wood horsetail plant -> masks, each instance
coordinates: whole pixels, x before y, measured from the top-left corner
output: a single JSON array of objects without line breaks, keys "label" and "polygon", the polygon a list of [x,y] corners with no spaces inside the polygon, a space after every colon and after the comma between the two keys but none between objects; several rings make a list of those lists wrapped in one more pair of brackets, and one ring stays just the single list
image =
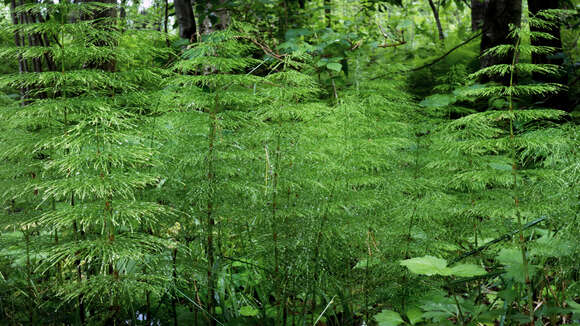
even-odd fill
[{"label": "wood horsetail plant", "polygon": [[[178,109],[159,120],[160,126],[172,132],[170,169],[176,169],[168,186],[186,190],[180,198],[189,206],[180,208],[191,213],[183,231],[191,254],[192,268],[182,271],[202,282],[179,290],[194,300],[190,304],[214,322],[254,316],[282,324],[315,322],[327,305],[331,306],[324,317],[339,323],[349,323],[370,312],[366,304],[391,292],[378,287],[389,279],[380,262],[391,254],[390,245],[398,241],[395,230],[385,226],[382,216],[396,213],[398,197],[390,199],[391,207],[379,204],[406,162],[412,128],[402,122],[413,104],[401,81],[360,83],[360,90],[337,91],[340,103],[331,105],[316,100],[321,91],[313,78],[298,70],[309,71],[299,54],[289,54],[260,61],[247,58],[248,51],[257,51],[248,42],[243,26],[235,25],[230,29],[209,35],[186,51],[174,69],[182,73],[172,82],[179,90]],[[251,75],[262,65],[269,68],[265,78]],[[405,225],[405,217],[390,220],[390,225]],[[337,293],[335,299],[324,296],[329,291]],[[335,313],[335,304],[343,312]],[[247,300],[251,294],[256,301]],[[392,254],[398,254],[394,245]]]},{"label": "wood horsetail plant", "polygon": [[[514,27],[508,43],[491,49],[483,55],[504,56],[499,64],[475,71],[469,61],[478,33],[430,63],[406,71],[402,60],[415,62],[439,45],[417,36],[391,44],[376,39],[400,34],[395,24],[428,25],[421,19],[406,20],[406,13],[420,13],[421,1],[406,2],[402,11],[396,4],[331,0],[333,23],[326,29],[298,25],[313,20],[320,8],[313,2],[286,2],[277,10],[289,13],[283,40],[272,38],[271,1],[241,2],[241,7],[196,4],[197,37],[181,39],[146,29],[170,29],[171,1],[157,2],[145,10],[157,20],[150,25],[137,2],[120,1],[123,11],[114,4],[71,0],[30,4],[31,0],[12,0],[7,23],[0,8],[0,182],[0,324],[91,325],[435,325],[470,325],[567,324],[580,317],[578,270],[578,128],[572,114],[546,107],[537,98],[558,91],[562,86],[538,81],[559,80],[537,76],[559,72],[556,66],[529,63],[536,53],[554,53],[551,47],[527,45],[536,38],[548,37],[558,12],[543,12]],[[208,28],[221,26],[226,13],[231,14],[227,29],[205,34]],[[387,28],[364,25],[372,19],[389,19]],[[464,36],[459,28],[447,34],[450,45]],[[352,25],[341,23],[344,13],[357,10]],[[446,2],[440,17],[460,2]],[[414,97],[440,91],[417,104]],[[177,26],[188,28],[177,10]],[[413,28],[412,35],[419,36],[422,28]],[[239,17],[257,24],[238,23]]]},{"label": "wood horsetail plant", "polygon": [[[190,143],[186,150],[194,155],[186,159],[185,166],[193,166],[197,172],[185,186],[191,195],[188,201],[192,207],[188,209],[198,222],[194,224],[189,223],[187,232],[193,234],[197,233],[196,224],[202,223],[204,240],[200,247],[204,250],[205,264],[205,304],[204,311],[210,324],[214,325],[218,322],[216,318],[216,310],[218,302],[223,304],[225,299],[219,294],[216,286],[222,264],[220,260],[229,253],[221,242],[222,235],[230,229],[224,229],[223,215],[227,217],[233,207],[224,199],[238,196],[241,192],[250,197],[257,192],[252,186],[244,185],[240,168],[249,153],[239,151],[242,141],[237,138],[240,128],[256,125],[251,109],[263,100],[255,94],[255,86],[261,82],[261,78],[244,72],[248,67],[261,66],[260,60],[249,58],[248,54],[255,46],[243,41],[246,27],[234,23],[231,28],[213,33],[184,52],[181,59],[173,65],[173,70],[179,73],[172,83],[183,90],[177,100],[182,110],[172,118],[178,120],[185,119],[193,130],[207,130],[207,134],[194,134],[199,141]],[[228,314],[229,309],[221,309]]]},{"label": "wood horsetail plant", "polygon": [[[567,113],[559,110],[526,106],[526,99],[534,95],[547,95],[557,93],[563,85],[544,83],[524,83],[533,74],[559,74],[557,66],[545,64],[533,65],[525,62],[527,56],[534,53],[552,53],[556,49],[529,45],[524,42],[530,38],[547,38],[552,36],[545,33],[530,31],[529,26],[548,26],[562,13],[546,11],[529,18],[517,27],[513,27],[510,36],[515,43],[496,46],[486,53],[510,58],[508,63],[489,66],[471,74],[472,78],[485,77],[502,82],[462,88],[461,96],[490,98],[491,108],[484,112],[472,113],[445,124],[431,137],[434,150],[447,155],[427,164],[427,168],[446,169],[450,172],[440,177],[445,193],[453,195],[453,211],[448,212],[451,219],[469,218],[477,220],[475,232],[463,232],[467,243],[476,241],[471,250],[451,260],[449,266],[446,260],[430,256],[412,258],[400,262],[414,274],[454,276],[461,279],[446,282],[452,295],[447,299],[439,295],[428,297],[430,302],[439,301],[454,306],[453,313],[443,313],[434,306],[423,304],[420,310],[407,310],[405,319],[395,312],[387,310],[377,316],[377,320],[394,320],[393,325],[409,322],[413,324],[421,320],[444,323],[443,316],[452,317],[465,326],[470,322],[489,322],[500,319],[502,326],[511,322],[534,325],[540,314],[552,318],[557,306],[558,296],[551,298],[554,305],[539,311],[535,300],[539,297],[543,279],[553,277],[541,270],[556,268],[547,258],[561,258],[570,255],[573,245],[568,236],[554,231],[569,228],[561,214],[570,214],[574,207],[562,208],[557,197],[547,197],[549,193],[558,193],[565,197],[568,189],[560,190],[562,183],[558,177],[573,152],[575,140],[565,136]],[[482,254],[486,257],[486,250],[513,237],[517,239],[515,247],[507,243],[492,258],[505,267],[487,272],[482,268],[484,261],[474,256]],[[480,307],[491,286],[502,286],[496,297],[504,305],[491,305],[490,313],[484,313]],[[453,295],[453,289],[474,282],[477,289],[469,300]],[[557,242],[561,250],[540,250],[547,242]],[[462,260],[472,256],[476,264],[457,264]],[[427,315],[417,315],[422,309]],[[483,240],[477,243],[478,236]]]},{"label": "wood horsetail plant", "polygon": [[[31,22],[9,26],[10,32],[16,35],[41,35],[52,42],[32,47],[17,46],[0,48],[0,57],[27,65],[31,62],[37,65],[17,73],[0,77],[0,86],[23,90],[21,100],[3,109],[0,114],[10,130],[1,140],[0,157],[5,164],[16,163],[17,169],[11,169],[12,186],[2,192],[3,199],[13,203],[13,208],[2,222],[2,226],[23,234],[30,245],[27,251],[28,281],[35,286],[25,286],[31,296],[41,300],[40,293],[60,299],[61,304],[46,308],[52,316],[54,311],[61,311],[63,320],[76,320],[80,323],[110,323],[134,318],[148,291],[159,293],[164,289],[158,285],[167,276],[162,273],[141,273],[152,263],[147,260],[148,254],[162,252],[166,246],[160,232],[172,214],[170,209],[157,203],[143,200],[141,192],[159,182],[159,177],[150,171],[158,162],[151,140],[141,132],[155,111],[146,104],[153,96],[151,87],[160,85],[161,75],[153,69],[129,70],[116,62],[136,64],[164,54],[152,46],[135,49],[127,45],[130,36],[117,29],[114,6],[97,2],[76,3],[62,1],[58,3],[26,4],[13,8],[13,15],[46,15],[48,20],[40,24]],[[32,323],[48,317],[34,314],[37,310],[31,309],[29,318]],[[149,33],[150,39],[162,38]],[[6,138],[9,133],[18,137]]]}]

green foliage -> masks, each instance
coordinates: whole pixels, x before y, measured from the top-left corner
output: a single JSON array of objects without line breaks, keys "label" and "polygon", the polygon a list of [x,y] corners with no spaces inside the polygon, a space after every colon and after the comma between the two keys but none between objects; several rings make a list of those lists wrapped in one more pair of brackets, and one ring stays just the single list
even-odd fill
[{"label": "green foliage", "polygon": [[[531,63],[532,54],[555,54],[553,47],[528,45],[530,39],[552,36],[529,31],[529,25],[550,27],[561,12],[542,13],[512,31],[517,42],[488,49],[487,55],[508,56],[511,62],[477,70],[477,41],[447,52],[469,37],[468,9],[462,1],[436,1],[446,33],[445,46],[439,41],[428,2],[366,1],[306,1],[279,1],[235,2],[214,1],[196,6],[202,36],[192,44],[158,32],[172,6],[156,0],[142,15],[137,2],[125,7],[124,13],[110,11],[117,5],[98,3],[23,3],[14,13],[47,20],[14,24],[0,19],[0,151],[0,324],[165,325],[515,325],[536,322],[556,324],[579,319],[580,283],[578,279],[578,183],[580,179],[578,126],[573,114],[543,106],[536,97],[561,92],[563,85],[536,81],[537,76],[560,73],[560,66]],[[227,11],[232,17],[228,28],[205,34]],[[34,35],[47,36],[48,44],[34,44]],[[14,34],[25,42],[15,47]]]},{"label": "green foliage", "polygon": [[[51,13],[51,19],[42,24],[11,25],[11,32],[24,33],[33,30],[55,40],[52,46],[41,48],[12,47],[2,49],[0,56],[9,60],[39,62],[45,58],[58,65],[58,71],[40,71],[3,75],[0,79],[0,87],[23,90],[21,100],[3,109],[2,116],[9,128],[3,135],[1,155],[5,163],[14,162],[20,167],[2,176],[12,181],[3,191],[3,202],[13,203],[2,222],[3,228],[22,232],[26,243],[26,252],[5,252],[7,259],[17,263],[23,253],[26,258],[25,271],[26,279],[39,284],[36,290],[49,293],[61,302],[47,309],[59,309],[64,312],[63,319],[70,318],[71,307],[78,306],[80,320],[88,318],[83,306],[90,305],[95,312],[94,322],[120,318],[115,312],[126,314],[130,306],[145,293],[163,293],[164,287],[160,285],[167,275],[143,273],[155,264],[150,255],[162,253],[168,244],[161,235],[166,225],[165,219],[173,215],[170,208],[143,199],[142,191],[159,183],[159,178],[150,170],[159,163],[156,150],[150,145],[151,137],[140,132],[153,112],[147,112],[141,101],[153,98],[154,86],[158,86],[162,78],[154,69],[135,70],[133,63],[140,63],[145,53],[156,55],[163,52],[155,49],[142,51],[138,57],[130,47],[124,47],[120,32],[90,20],[67,23],[63,17],[80,14],[90,16],[107,8],[105,4],[93,3],[77,6],[65,2],[57,4],[34,4],[19,6],[16,12],[23,14]],[[117,60],[132,66],[131,70],[115,70],[114,65]],[[39,293],[25,291],[26,295],[40,299]],[[40,318],[31,311],[31,318]],[[11,247],[18,242],[9,241]],[[38,313],[47,313],[44,308]]]},{"label": "green foliage", "polygon": [[423,257],[414,258],[401,261],[401,265],[407,267],[412,273],[431,276],[434,275],[468,277],[478,276],[486,274],[485,270],[479,266],[472,264],[459,264],[448,268],[446,260],[430,256],[425,256]]},{"label": "green foliage", "polygon": [[[428,164],[426,168],[445,169],[452,174],[440,179],[447,194],[452,196],[456,206],[448,213],[473,225],[473,235],[463,234],[465,240],[477,249],[487,234],[505,233],[504,227],[514,228],[513,234],[518,234],[519,241],[487,254],[483,251],[474,250],[460,258],[470,257],[479,264],[454,265],[450,269],[444,259],[427,256],[403,260],[402,264],[415,274],[432,275],[456,275],[465,278],[461,283],[447,282],[452,288],[464,283],[475,282],[479,290],[474,293],[466,292],[472,302],[457,297],[455,288],[448,296],[448,308],[423,305],[424,317],[440,323],[451,316],[462,321],[491,322],[503,314],[503,322],[529,321],[533,314],[533,301],[538,289],[529,285],[544,278],[557,276],[545,271],[561,268],[563,261],[554,261],[556,257],[568,256],[573,253],[566,249],[568,236],[561,233],[552,242],[560,248],[553,251],[544,242],[556,235],[546,227],[532,232],[523,230],[523,223],[547,216],[550,230],[566,228],[570,220],[555,211],[574,216],[575,203],[546,198],[546,191],[564,195],[567,191],[556,176],[562,172],[576,143],[573,138],[551,138],[569,128],[564,121],[567,116],[566,112],[551,109],[530,107],[520,108],[527,97],[536,94],[544,95],[559,91],[563,85],[545,84],[516,84],[515,74],[520,79],[527,74],[552,74],[558,72],[558,67],[547,65],[533,65],[519,60],[529,53],[543,53],[549,49],[530,48],[521,43],[530,32],[523,27],[515,30],[516,45],[501,45],[488,51],[496,55],[512,55],[512,64],[501,64],[481,69],[470,76],[475,79],[484,76],[507,76],[508,83],[504,85],[493,84],[468,88],[456,87],[459,91],[451,94],[435,94],[420,103],[431,110],[449,110],[457,103],[473,96],[493,98],[487,111],[466,114],[452,121],[443,123],[437,132],[432,135],[432,148],[447,154],[448,158],[438,158]],[[480,291],[491,286],[501,286],[502,290],[497,294],[505,303],[503,307],[477,300]],[[554,305],[544,311],[538,311],[538,315],[553,318],[562,310]],[[510,308],[510,303],[521,303],[520,316]],[[485,250],[500,242],[494,240],[479,248]],[[431,303],[447,300],[442,297],[428,299]],[[483,263],[492,272],[487,273],[478,266]],[[543,253],[534,254],[534,248],[546,248]],[[555,296],[552,301],[556,306],[559,299]],[[538,237],[537,233],[544,234],[549,238]],[[487,264],[483,257],[495,262]],[[533,18],[533,22],[538,23],[538,18]],[[482,313],[486,309],[491,313]]]}]

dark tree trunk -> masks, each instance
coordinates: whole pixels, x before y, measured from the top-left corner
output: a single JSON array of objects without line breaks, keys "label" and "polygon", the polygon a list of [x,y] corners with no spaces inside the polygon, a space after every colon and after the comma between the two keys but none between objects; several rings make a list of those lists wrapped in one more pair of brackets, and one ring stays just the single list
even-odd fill
[{"label": "dark tree trunk", "polygon": [[[564,62],[564,57],[562,51],[562,44],[560,30],[560,24],[553,26],[548,26],[544,27],[532,26],[530,28],[532,32],[541,32],[550,34],[554,39],[538,38],[531,38],[531,44],[535,46],[546,46],[556,48],[556,53],[552,54],[540,54],[536,53],[532,54],[532,63],[537,64],[552,64],[562,66]],[[559,0],[529,0],[528,3],[530,14],[534,15],[543,10],[559,8]],[[545,99],[546,104],[555,108],[565,108],[568,101],[568,95],[566,91],[561,91],[560,93]],[[567,76],[563,73],[559,75],[554,75],[534,74],[533,79],[543,82],[567,84]]]},{"label": "dark tree trunk", "polygon": [[477,31],[481,29],[483,25],[484,21],[485,10],[488,2],[490,1],[488,0],[471,0],[471,13],[472,31]]},{"label": "dark tree trunk", "polygon": [[[55,63],[51,53],[47,51],[44,55],[45,60],[49,71],[55,71],[57,70],[56,63]],[[48,35],[44,33],[39,35],[39,39],[41,46],[48,47],[50,47],[50,40]],[[38,23],[44,23],[50,18],[47,14],[46,18],[41,15],[43,14],[37,14],[36,17]]]},{"label": "dark tree trunk", "polygon": [[[537,46],[548,46],[556,48],[560,53],[562,49],[562,44],[560,32],[560,25],[552,27],[543,27],[531,26],[531,31],[542,32],[550,34],[554,39],[536,38],[532,38],[531,43]],[[549,9],[558,9],[558,0],[529,0],[528,3],[529,10],[532,15],[536,15],[539,11]],[[532,54],[532,62],[540,64],[550,64],[563,65],[563,56],[558,56],[542,54]]]},{"label": "dark tree trunk", "polygon": [[126,9],[127,5],[127,0],[121,0],[120,4],[119,15],[120,23],[122,32],[123,30],[124,32],[127,26],[127,13]]},{"label": "dark tree trunk", "polygon": [[480,52],[482,54],[481,59],[481,67],[488,67],[496,64],[511,63],[511,54],[505,56],[483,55],[485,51],[493,47],[503,44],[515,43],[515,39],[510,39],[509,35],[510,31],[510,25],[520,26],[522,11],[522,0],[489,0],[485,11],[483,28],[484,32],[482,36]]},{"label": "dark tree trunk", "polygon": [[[93,20],[96,27],[105,31],[111,31],[116,28],[111,18],[117,18],[117,11],[115,7],[111,8],[107,8],[90,14],[81,14],[80,19],[83,20]],[[116,59],[111,58],[103,62],[92,62],[86,64],[86,68],[99,69],[106,71],[113,72],[116,70]],[[95,39],[91,40],[91,43],[97,46],[112,46],[116,44],[116,40],[112,37],[104,36],[100,37],[96,35]],[[85,3],[97,2],[109,4],[117,4],[117,0],[81,0]]]},{"label": "dark tree trunk", "polygon": [[[15,11],[17,6],[15,0],[11,0],[10,11],[13,25],[19,25],[20,22],[18,13],[17,15]],[[25,59],[19,53],[18,57],[19,73],[22,74],[27,72],[27,63]],[[14,31],[14,42],[17,47],[23,46],[21,39],[20,33],[18,31]],[[27,93],[25,88],[20,88],[20,99],[23,100],[25,99]]]},{"label": "dark tree trunk", "polygon": [[192,4],[191,0],[174,0],[175,13],[179,27],[179,37],[187,39],[191,41],[191,42],[195,42],[196,38],[196,22],[195,18]]},{"label": "dark tree trunk", "polygon": [[227,9],[228,0],[219,0],[216,6],[214,1],[206,0],[203,2],[198,2],[198,5],[196,7],[198,14],[198,19],[200,20],[199,27],[201,34],[208,34],[214,31],[226,29],[230,22],[230,17],[229,12]]},{"label": "dark tree trunk", "polygon": [[444,41],[445,38],[440,20],[439,14],[438,10],[433,1],[434,0],[428,0],[430,6],[435,20],[438,31],[439,40]]},{"label": "dark tree trunk", "polygon": [[[31,47],[40,46],[39,37],[40,35],[37,33],[29,33],[27,36],[28,42],[28,46]],[[34,72],[42,72],[42,62],[40,57],[31,58],[32,68]],[[23,18],[25,24],[31,24],[35,23],[32,14],[28,12],[22,14]],[[22,5],[25,3],[21,0],[20,3]]]},{"label": "dark tree trunk", "polygon": [[215,10],[216,13],[218,17],[217,29],[219,30],[223,30],[227,28],[229,26],[230,22],[230,14],[227,8],[228,0],[220,0],[220,7]]}]

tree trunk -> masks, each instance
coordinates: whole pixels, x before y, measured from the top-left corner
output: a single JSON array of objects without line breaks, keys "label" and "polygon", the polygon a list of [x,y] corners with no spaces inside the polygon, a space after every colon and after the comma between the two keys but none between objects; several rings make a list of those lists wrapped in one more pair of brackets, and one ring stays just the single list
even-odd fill
[{"label": "tree trunk", "polygon": [[[94,24],[98,25],[103,31],[110,31],[115,29],[114,23],[106,20],[100,21],[100,19],[112,18],[117,18],[117,10],[114,8],[108,8],[89,14],[83,13],[80,17],[81,20],[95,20]],[[114,72],[116,69],[116,59],[111,58],[102,62],[93,62],[87,64],[86,68],[93,69],[100,69],[105,71]],[[102,37],[96,36],[92,43],[97,46],[111,46],[114,41],[108,37]],[[109,4],[117,4],[117,0],[81,0],[85,3],[97,2]]]},{"label": "tree trunk", "polygon": [[[546,46],[555,48],[557,52],[553,54],[546,54],[532,53],[532,63],[537,64],[552,64],[562,66],[564,62],[564,57],[562,51],[562,44],[560,30],[560,24],[553,26],[545,26],[541,27],[535,26],[530,26],[531,32],[541,32],[550,34],[554,39],[538,38],[532,38],[530,43],[534,46]],[[559,8],[559,0],[528,0],[528,7],[531,15],[535,15],[542,10],[555,9]],[[546,104],[555,108],[566,108],[568,101],[568,95],[566,91],[562,90],[561,92],[546,99]],[[538,81],[552,83],[567,84],[567,76],[563,73],[559,75],[554,75],[534,74],[533,78]]]},{"label": "tree trunk", "polygon": [[219,19],[217,24],[217,29],[219,30],[223,30],[227,28],[229,26],[230,22],[230,14],[226,7],[227,3],[227,0],[220,0],[220,7],[216,9],[216,13]]},{"label": "tree trunk", "polygon": [[208,34],[214,31],[226,29],[230,22],[230,17],[229,13],[227,9],[227,0],[219,0],[219,5],[215,6],[213,2],[208,0],[198,4],[197,12],[199,13],[198,17],[200,21],[200,25],[199,29],[201,32],[201,34]]},{"label": "tree trunk", "polygon": [[179,27],[179,37],[187,39],[191,42],[196,42],[196,22],[195,18],[192,4],[191,0],[174,0],[175,13]]},{"label": "tree trunk", "polygon": [[484,21],[485,10],[489,0],[471,0],[471,13],[472,31],[477,31],[481,29],[483,25]]},{"label": "tree trunk", "polygon": [[509,64],[512,56],[511,53],[505,56],[483,55],[485,51],[493,47],[503,44],[515,43],[514,39],[508,37],[510,30],[510,25],[520,26],[522,11],[522,0],[489,0],[488,4],[485,11],[483,28],[484,32],[482,36],[480,52],[481,56],[481,66],[486,67],[498,64]]},{"label": "tree trunk", "polygon": [[[57,70],[56,63],[55,63],[51,53],[48,50],[44,55],[45,60],[49,71],[55,71]],[[41,33],[43,34],[39,35],[40,41],[41,46],[46,47],[50,47],[50,41],[49,36],[45,33]],[[37,23],[44,23],[50,18],[47,14],[46,18],[41,15],[43,14],[38,14],[36,15]]]},{"label": "tree trunk", "polygon": [[433,13],[434,18],[437,26],[439,39],[440,41],[444,41],[445,38],[440,20],[439,14],[438,10],[433,1],[434,0],[428,0],[430,6]]},{"label": "tree trunk", "polygon": [[[531,44],[537,46],[547,46],[556,48],[560,53],[562,49],[562,44],[560,32],[560,25],[551,27],[549,26],[545,27],[531,26],[530,28],[532,32],[542,32],[550,34],[554,39],[536,38],[532,38]],[[558,9],[558,0],[529,0],[528,3],[529,10],[532,15],[536,15],[539,11],[549,9]],[[558,56],[543,54],[532,54],[532,62],[539,64],[550,64],[563,65],[563,56]]]},{"label": "tree trunk", "polygon": [[[19,15],[15,11],[17,6],[15,0],[11,0],[10,12],[12,20],[13,25],[19,25]],[[27,63],[25,59],[19,53],[18,57],[19,73],[22,74],[27,72]],[[17,47],[23,46],[21,39],[20,33],[16,30],[14,33],[14,42]],[[26,88],[22,87],[24,88],[20,88],[20,99],[23,100],[25,99],[27,93]]]}]

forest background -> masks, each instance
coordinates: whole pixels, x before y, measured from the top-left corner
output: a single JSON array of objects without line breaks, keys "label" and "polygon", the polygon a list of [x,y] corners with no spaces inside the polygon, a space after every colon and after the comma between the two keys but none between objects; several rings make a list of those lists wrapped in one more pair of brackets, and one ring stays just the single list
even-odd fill
[{"label": "forest background", "polygon": [[155,0],[145,3],[123,0],[3,0],[0,9],[0,325],[580,325],[580,188],[579,127],[580,3],[570,0],[255,0]]}]

